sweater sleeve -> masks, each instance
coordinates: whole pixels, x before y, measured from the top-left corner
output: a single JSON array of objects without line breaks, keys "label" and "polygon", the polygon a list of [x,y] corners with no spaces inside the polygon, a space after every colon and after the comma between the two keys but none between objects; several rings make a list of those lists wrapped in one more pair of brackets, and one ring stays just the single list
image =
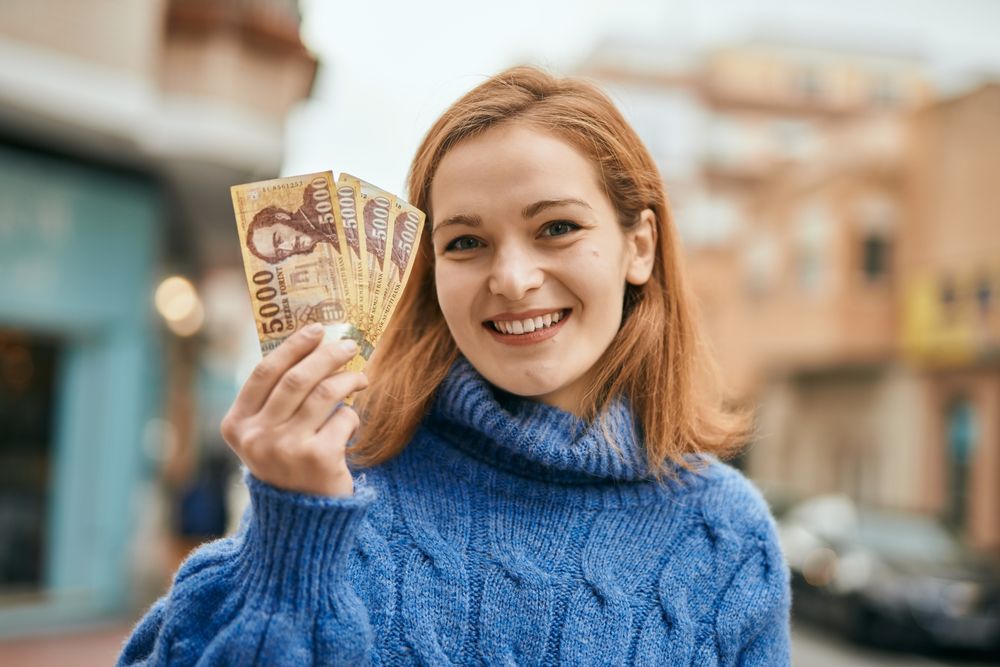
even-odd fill
[{"label": "sweater sleeve", "polygon": [[246,473],[252,503],[237,535],[213,542],[196,550],[179,569],[169,593],[154,604],[132,632],[118,660],[118,665],[193,665],[240,664],[294,665],[317,664],[357,665],[372,662],[373,637],[366,608],[353,589],[346,568],[361,522],[377,494],[362,482],[356,482],[354,495],[347,498],[332,498],[285,492],[269,485]]},{"label": "sweater sleeve", "polygon": [[789,574],[773,524],[769,522],[759,533],[749,538],[750,543],[732,580],[721,600],[716,621],[716,629],[720,642],[722,664],[737,667],[777,667],[791,665],[789,616],[791,599]]}]

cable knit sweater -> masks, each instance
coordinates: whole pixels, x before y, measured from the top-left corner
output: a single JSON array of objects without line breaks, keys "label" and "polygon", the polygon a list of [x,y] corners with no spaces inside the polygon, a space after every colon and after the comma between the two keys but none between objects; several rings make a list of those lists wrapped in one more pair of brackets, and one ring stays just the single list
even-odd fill
[{"label": "cable knit sweater", "polygon": [[253,500],[237,535],[200,547],[180,568],[169,594],[155,603],[133,632],[119,660],[120,665],[656,665],[789,665],[788,615],[790,600],[787,572],[768,510],[757,490],[737,471],[713,458],[700,473],[681,472],[678,482],[651,482],[633,421],[623,400],[613,405],[607,414],[621,454],[606,446],[600,427],[553,407],[510,395],[491,386],[461,357],[438,391],[433,406],[404,452],[390,462],[357,474],[354,497],[328,498],[281,491],[245,474]]}]

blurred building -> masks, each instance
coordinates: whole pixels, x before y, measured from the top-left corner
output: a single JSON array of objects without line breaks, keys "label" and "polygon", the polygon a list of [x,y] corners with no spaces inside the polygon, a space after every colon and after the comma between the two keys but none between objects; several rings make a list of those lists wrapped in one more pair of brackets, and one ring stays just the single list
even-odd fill
[{"label": "blurred building", "polygon": [[197,466],[199,443],[218,432],[205,426],[235,389],[231,365],[218,360],[234,353],[233,321],[247,315],[228,186],[277,174],[283,158],[284,115],[311,90],[318,62],[300,42],[297,0],[160,0],[155,2],[16,0],[5,3],[0,28],[0,483],[0,638],[96,621],[125,613],[135,593],[134,561],[155,556],[149,484],[166,468],[169,483],[180,486]]},{"label": "blurred building", "polygon": [[594,79],[612,93],[653,154],[663,172],[680,233],[689,247],[725,246],[744,226],[752,200],[762,180],[778,166],[810,163],[829,144],[831,132],[852,119],[875,113],[891,115],[913,108],[930,97],[930,88],[922,73],[919,57],[904,46],[891,49],[884,43],[875,48],[825,46],[819,42],[810,44],[762,35],[731,46],[721,46],[703,52],[675,50],[660,44],[610,40],[595,49],[581,64],[579,73]]},{"label": "blurred building", "polygon": [[955,99],[931,103],[899,119],[873,117],[856,120],[837,133],[827,152],[812,164],[773,172],[757,193],[748,227],[738,242],[749,252],[762,243],[770,248],[768,262],[745,261],[726,308],[739,336],[727,335],[720,322],[713,323],[713,338],[724,359],[751,359],[749,392],[760,405],[760,439],[751,451],[750,470],[766,485],[800,495],[842,491],[871,504],[920,510],[947,518],[974,547],[1000,552],[1000,366],[996,363],[1000,344],[995,302],[1000,236],[993,211],[997,194],[988,176],[1000,163],[1000,116],[996,115],[998,86],[991,85]]},{"label": "blurred building", "polygon": [[[840,491],[876,504],[905,505],[921,487],[913,469],[911,442],[916,433],[910,404],[900,400],[902,378],[893,366],[899,338],[892,267],[901,231],[903,121],[899,116],[874,114],[828,130],[828,154],[817,154],[808,163],[780,165],[759,182],[749,202],[747,218],[726,247],[691,249],[690,257],[704,309],[705,321],[733,400],[760,406],[760,438],[750,450],[749,468],[762,484],[798,495]],[[726,282],[715,284],[712,271],[721,261],[729,266]]]},{"label": "blurred building", "polygon": [[1000,192],[995,175],[1000,169],[1000,83],[990,83],[966,94],[923,108],[910,119],[905,191],[906,232],[901,239],[898,274],[902,356],[905,362],[916,370],[919,379],[920,451],[924,452],[922,472],[928,492],[923,505],[948,517],[954,524],[966,530],[975,543],[1000,552],[1000,300]]},{"label": "blurred building", "polygon": [[999,193],[990,177],[1000,166],[1000,90],[993,84],[954,99],[935,101],[914,54],[796,46],[756,41],[680,61],[670,58],[640,62],[611,48],[593,55],[584,70],[618,93],[634,123],[661,160],[706,327],[733,403],[757,406],[760,433],[746,455],[747,470],[767,489],[795,496],[839,491],[873,504],[915,509],[947,517],[974,546],[1000,553],[1000,337],[996,293],[1000,286],[1000,233],[995,214]]}]

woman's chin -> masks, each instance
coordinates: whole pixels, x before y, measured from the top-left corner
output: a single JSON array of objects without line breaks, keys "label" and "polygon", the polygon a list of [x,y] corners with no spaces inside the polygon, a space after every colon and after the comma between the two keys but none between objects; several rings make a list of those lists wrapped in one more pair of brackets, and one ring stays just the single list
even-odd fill
[{"label": "woman's chin", "polygon": [[566,392],[567,382],[562,378],[554,379],[545,379],[513,376],[508,371],[484,376],[490,383],[506,392],[522,398],[534,400],[554,405],[560,405],[559,397]]},{"label": "woman's chin", "polygon": [[552,392],[559,388],[559,383],[550,380],[531,377],[527,375],[530,371],[522,372],[508,365],[500,368],[479,369],[481,374],[493,385],[509,393],[526,398],[535,398]]}]

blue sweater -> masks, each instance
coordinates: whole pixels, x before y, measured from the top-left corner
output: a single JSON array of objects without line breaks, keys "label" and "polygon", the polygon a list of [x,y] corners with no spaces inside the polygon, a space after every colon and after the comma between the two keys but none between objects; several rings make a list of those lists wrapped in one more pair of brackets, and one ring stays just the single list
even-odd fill
[{"label": "blue sweater", "polygon": [[394,460],[356,475],[355,496],[340,499],[284,492],[245,474],[252,501],[238,534],[200,547],[180,568],[168,595],[156,602],[137,626],[119,658],[119,665],[473,665],[789,665],[788,576],[771,517],[759,493],[739,472],[709,456],[707,468],[666,484],[651,481],[626,403],[616,402],[607,414],[621,454],[605,446],[599,425],[588,425],[570,413],[496,390],[461,357],[438,391],[434,404],[405,451]]}]

